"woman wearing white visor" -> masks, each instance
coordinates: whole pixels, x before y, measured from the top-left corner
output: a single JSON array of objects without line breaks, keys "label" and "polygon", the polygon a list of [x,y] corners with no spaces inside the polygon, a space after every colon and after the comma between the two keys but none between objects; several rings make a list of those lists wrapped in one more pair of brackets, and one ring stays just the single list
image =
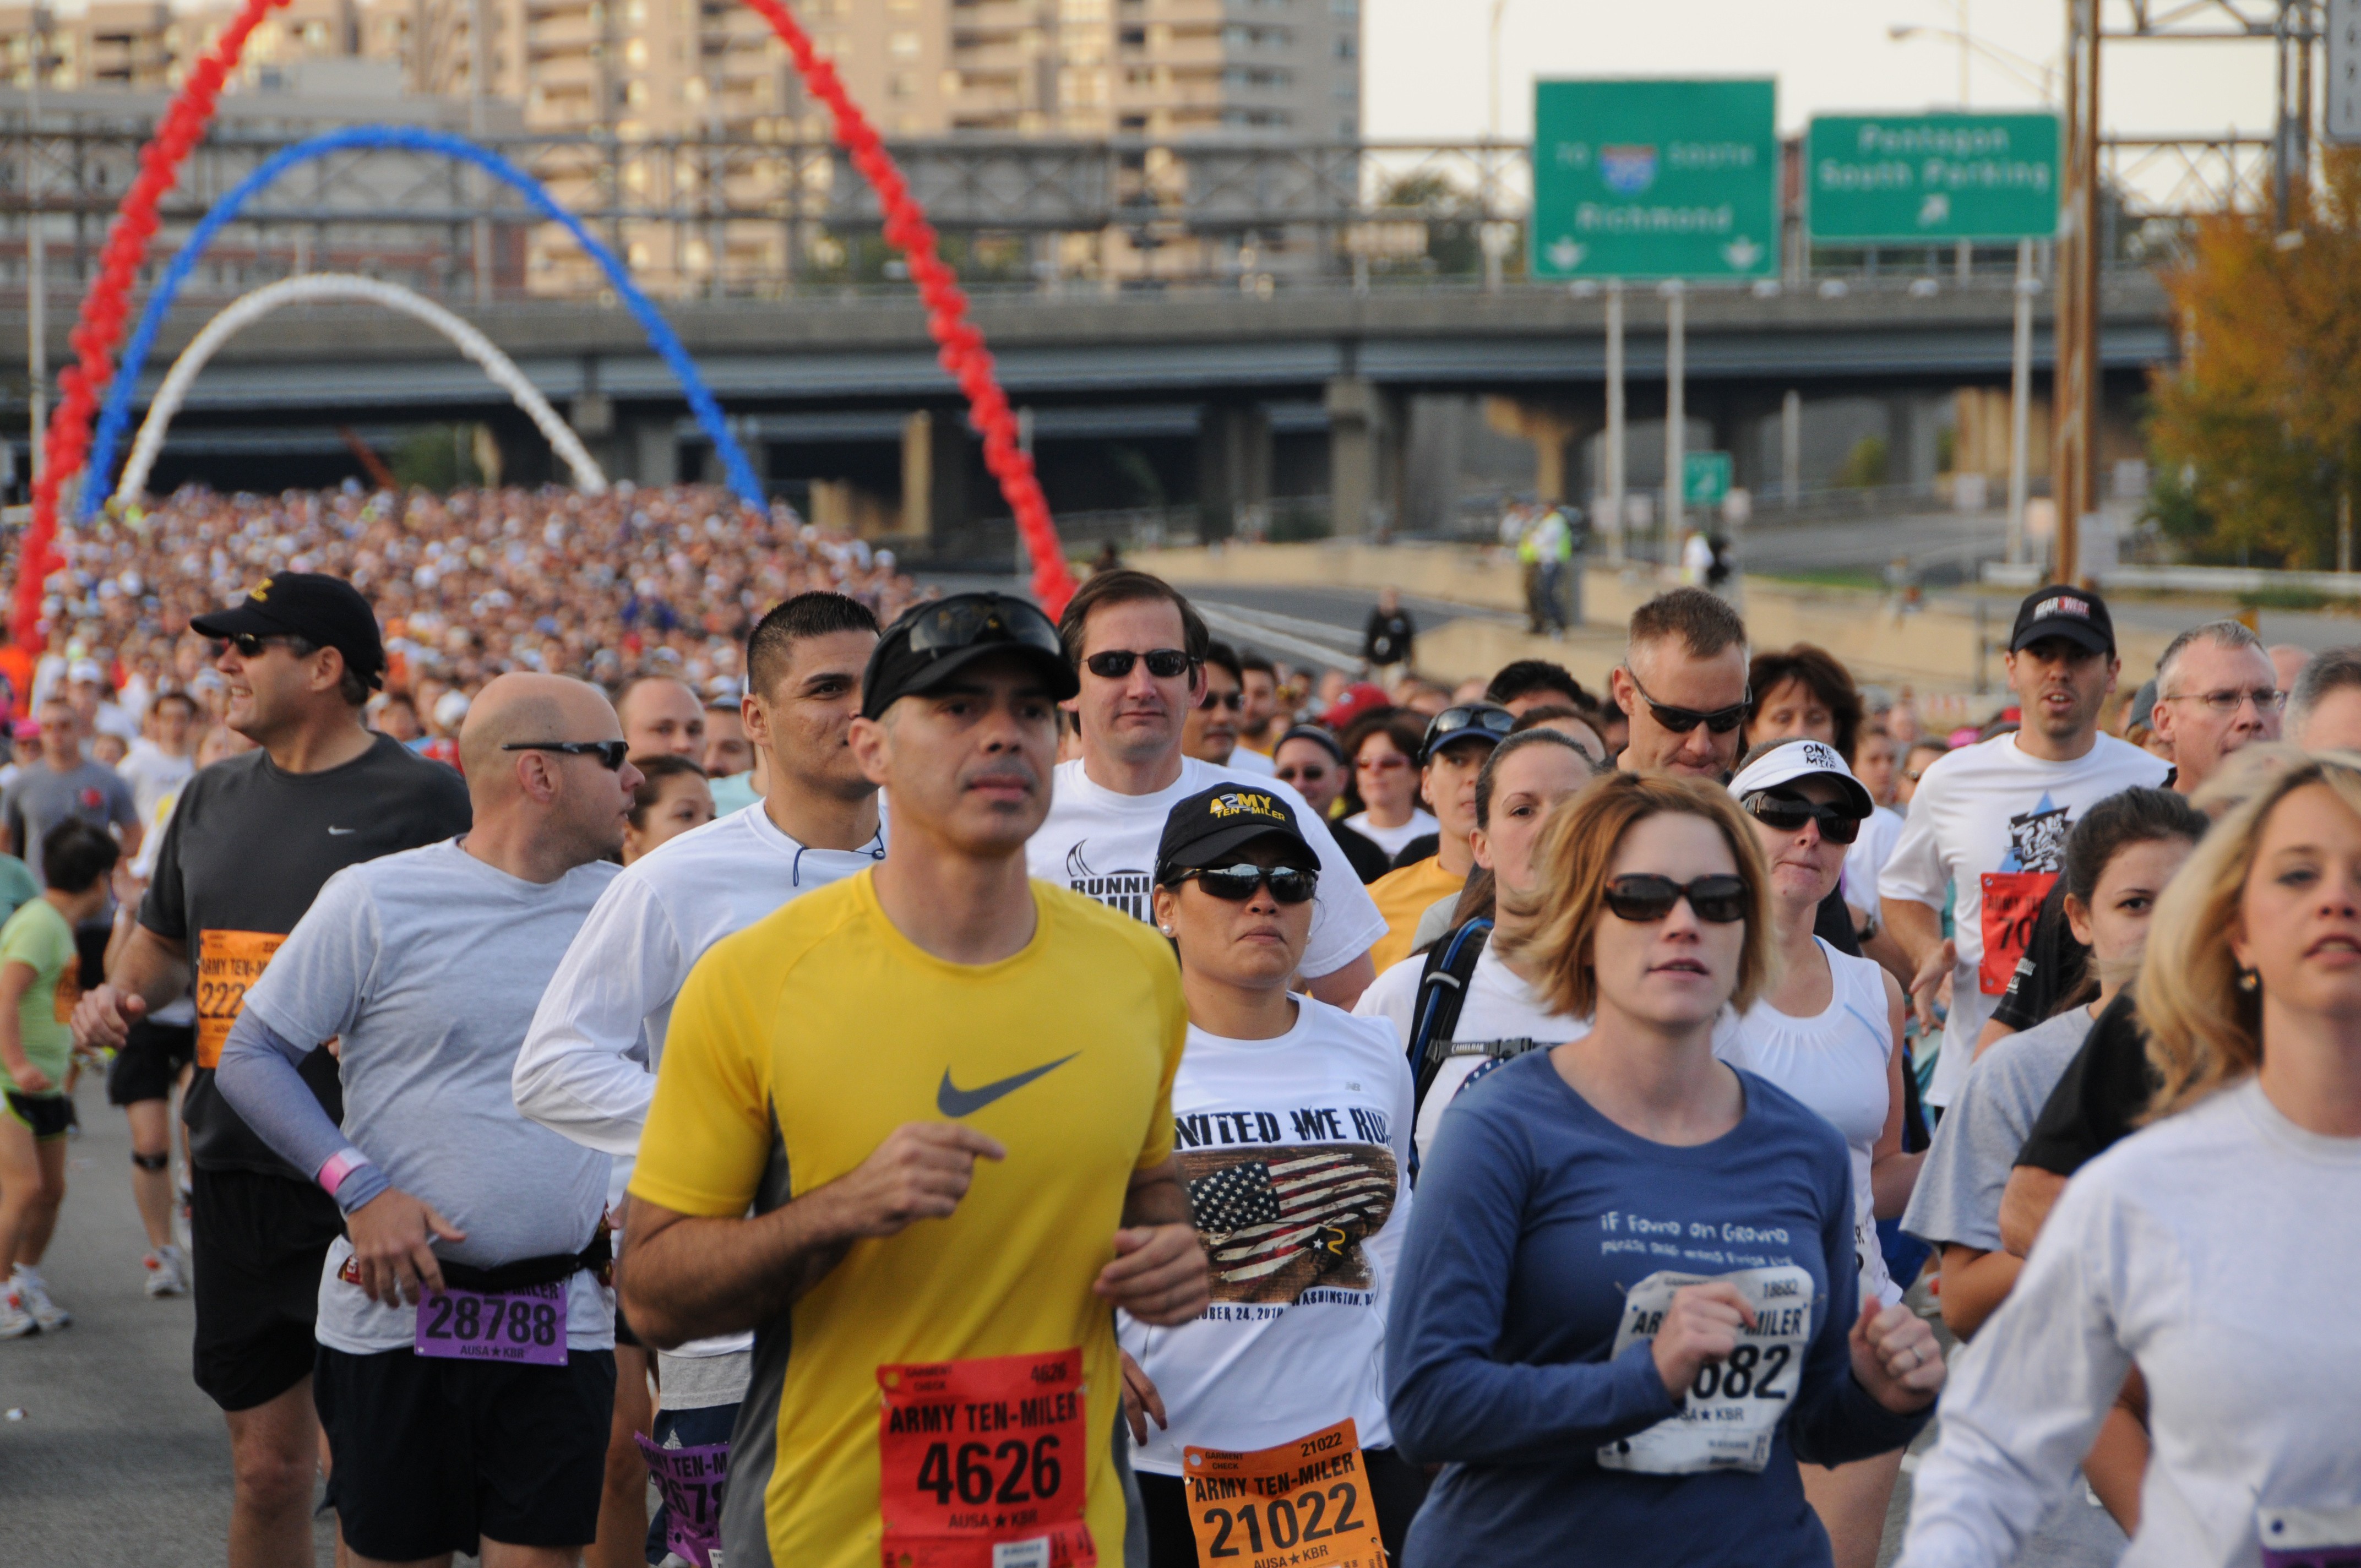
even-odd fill
[{"label": "woman wearing white visor", "polygon": [[[1893,1305],[1903,1293],[1887,1273],[1877,1234],[1877,1218],[1902,1212],[1922,1157],[1902,1153],[1903,1098],[1900,1041],[1906,1004],[1900,987],[1876,962],[1841,953],[1813,934],[1819,904],[1839,883],[1847,854],[1875,803],[1835,748],[1816,740],[1790,739],[1756,747],[1730,784],[1768,861],[1777,978],[1741,1016],[1736,1043],[1722,1054],[1793,1094],[1844,1135],[1850,1157],[1860,1299]],[[1803,1467],[1804,1491],[1829,1533],[1836,1568],[1872,1568],[1903,1452],[1898,1450],[1832,1468]]]}]

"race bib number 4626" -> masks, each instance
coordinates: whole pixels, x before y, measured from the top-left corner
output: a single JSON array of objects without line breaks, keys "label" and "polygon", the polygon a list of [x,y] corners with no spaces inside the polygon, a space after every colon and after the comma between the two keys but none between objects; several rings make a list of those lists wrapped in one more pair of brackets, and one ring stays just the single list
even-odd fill
[{"label": "race bib number 4626", "polygon": [[208,929],[202,932],[194,995],[197,1016],[196,1065],[208,1070],[216,1067],[229,1033],[241,1013],[246,995],[286,938],[284,934]]},{"label": "race bib number 4626", "polygon": [[1754,1328],[1741,1331],[1738,1347],[1726,1361],[1701,1368],[1678,1413],[1638,1433],[1598,1449],[1602,1468],[1656,1474],[1685,1474],[1730,1469],[1761,1472],[1769,1460],[1776,1425],[1793,1401],[1810,1334],[1814,1286],[1808,1271],[1787,1264],[1711,1277],[1660,1270],[1631,1287],[1613,1350],[1619,1357],[1633,1343],[1653,1340],[1678,1288],[1717,1278],[1737,1288],[1757,1315]]},{"label": "race bib number 4626", "polygon": [[876,1371],[883,1397],[879,1430],[884,1568],[1093,1568],[1099,1559],[1084,1515],[1093,1442],[1087,1419],[1082,1351],[1074,1350],[940,1363],[881,1365]]}]

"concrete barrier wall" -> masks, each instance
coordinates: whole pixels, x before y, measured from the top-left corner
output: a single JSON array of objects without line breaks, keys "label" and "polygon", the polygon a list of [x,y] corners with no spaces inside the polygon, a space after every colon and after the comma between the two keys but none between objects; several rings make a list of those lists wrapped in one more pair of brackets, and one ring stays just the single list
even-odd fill
[{"label": "concrete barrier wall", "polygon": [[[1802,641],[1820,645],[1844,662],[1861,681],[1936,693],[1971,693],[1977,685],[1979,642],[1985,642],[1983,682],[1996,704],[2006,700],[2002,659],[2015,606],[2015,598],[1948,598],[1905,613],[1889,595],[1747,576],[1736,597],[1755,649],[1781,648]],[[1142,553],[1131,563],[1178,583],[1366,589],[1371,596],[1386,587],[1484,609],[1523,614],[1521,575],[1514,560],[1472,546],[1319,543],[1196,548]],[[1422,672],[1454,681],[1483,674],[1519,656],[1554,657],[1587,683],[1601,680],[1621,652],[1621,629],[1635,608],[1662,588],[1652,568],[1593,568],[1585,573],[1583,599],[1587,626],[1565,641],[1528,637],[1521,627],[1477,618],[1423,630],[1417,645]],[[2168,636],[2125,630],[2121,649],[2126,682],[2135,685],[2151,671]]]}]

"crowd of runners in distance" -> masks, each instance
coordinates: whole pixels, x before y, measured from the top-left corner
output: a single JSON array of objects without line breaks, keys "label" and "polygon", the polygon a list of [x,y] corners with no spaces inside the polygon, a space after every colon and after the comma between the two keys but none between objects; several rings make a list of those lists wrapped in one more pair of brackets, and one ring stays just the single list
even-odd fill
[{"label": "crowd of runners in distance", "polygon": [[1978,728],[1940,735],[1819,648],[1755,649],[1732,605],[1694,587],[1644,603],[1602,690],[1537,659],[1454,686],[1422,679],[1398,600],[1372,618],[1389,660],[1302,671],[1215,640],[1182,591],[1110,561],[1052,621],[1016,597],[920,594],[886,559],[778,517],[741,530],[710,491],[574,496],[181,498],[71,545],[8,767],[0,992],[0,1355],[33,1355],[71,1320],[44,1282],[82,1065],[128,1113],[148,1292],[194,1296],[193,1375],[229,1431],[234,1568],[308,1563],[320,1482],[349,1562],[1019,1568],[1271,1563],[1873,1563],[1905,1485],[1905,1565],[2324,1563],[2361,1553],[2361,1372],[2346,1309],[2361,1281],[2361,651],[2270,650],[2234,620],[2191,628],[2150,671],[2125,669],[2104,599],[2069,584],[2026,596],[2005,644],[2010,699]]}]

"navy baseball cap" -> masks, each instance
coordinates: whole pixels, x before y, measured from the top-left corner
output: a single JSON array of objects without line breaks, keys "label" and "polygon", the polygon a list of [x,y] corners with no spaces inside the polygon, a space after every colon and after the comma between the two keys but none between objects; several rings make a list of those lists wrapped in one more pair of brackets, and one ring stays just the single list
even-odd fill
[{"label": "navy baseball cap", "polygon": [[2022,601],[2011,636],[2008,652],[2015,652],[2045,637],[2062,637],[2089,651],[2114,654],[2115,647],[2111,615],[2098,593],[2068,585],[2050,585],[2037,589]]},{"label": "navy baseball cap", "polygon": [[1040,609],[1025,599],[985,592],[960,594],[914,607],[886,629],[870,658],[863,678],[862,716],[874,720],[902,696],[932,692],[978,659],[995,654],[1016,654],[1036,670],[1055,699],[1061,702],[1079,694],[1079,678],[1068,662],[1057,630]]},{"label": "navy baseball cap", "polygon": [[1257,788],[1253,784],[1231,781],[1200,792],[1177,803],[1170,811],[1157,853],[1155,871],[1159,884],[1166,883],[1174,872],[1217,863],[1221,858],[1265,839],[1281,839],[1287,850],[1287,863],[1315,872],[1321,868],[1318,854],[1304,839],[1291,807],[1272,790]]}]

